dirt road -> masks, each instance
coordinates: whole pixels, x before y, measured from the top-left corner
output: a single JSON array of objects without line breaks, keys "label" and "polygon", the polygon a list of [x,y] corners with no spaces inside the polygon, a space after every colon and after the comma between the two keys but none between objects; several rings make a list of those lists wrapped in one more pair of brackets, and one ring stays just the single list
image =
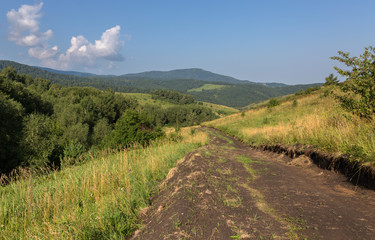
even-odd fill
[{"label": "dirt road", "polygon": [[141,213],[143,227],[134,235],[132,239],[341,239],[375,239],[375,191],[357,188],[346,181],[344,177],[336,173],[317,168],[308,158],[291,159],[281,155],[254,150],[215,130],[205,129],[211,133],[211,143],[189,154],[178,163],[177,167],[171,170],[166,180],[162,183],[160,192],[151,199],[152,206]]}]

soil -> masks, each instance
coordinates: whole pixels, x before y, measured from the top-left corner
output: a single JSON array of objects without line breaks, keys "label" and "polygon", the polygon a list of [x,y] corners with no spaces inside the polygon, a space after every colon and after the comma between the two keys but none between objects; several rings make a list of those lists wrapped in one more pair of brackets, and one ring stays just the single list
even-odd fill
[{"label": "soil", "polygon": [[159,192],[150,199],[152,206],[139,212],[142,226],[131,239],[341,239],[375,239],[375,192],[350,184],[344,176],[332,171],[320,169],[306,156],[292,159],[285,155],[254,149],[235,140],[213,129],[201,129],[209,132],[211,140],[209,144],[189,154],[179,161],[176,167],[170,171],[165,181],[161,183]]}]

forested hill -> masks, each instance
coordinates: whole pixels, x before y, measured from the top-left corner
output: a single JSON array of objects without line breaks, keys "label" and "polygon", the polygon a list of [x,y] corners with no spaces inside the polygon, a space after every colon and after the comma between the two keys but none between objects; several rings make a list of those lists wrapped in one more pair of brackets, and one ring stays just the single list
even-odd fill
[{"label": "forested hill", "polygon": [[15,68],[17,72],[40,78],[47,79],[53,83],[65,86],[88,86],[103,90],[110,88],[118,92],[135,92],[146,93],[156,89],[162,89],[175,90],[193,95],[196,100],[209,102],[238,108],[246,106],[253,103],[288,94],[292,94],[304,89],[321,85],[322,84],[291,85],[287,85],[279,83],[274,83],[264,84],[238,80],[234,78],[217,74],[199,69],[188,69],[168,71],[169,72],[154,71],[136,74],[129,74],[118,76],[106,76],[75,72],[58,71],[58,70],[34,67],[10,61],[0,61],[0,70],[10,66]]},{"label": "forested hill", "polygon": [[239,80],[232,77],[222,75],[196,68],[190,69],[181,69],[169,71],[151,71],[133,74],[121,75],[124,77],[151,78],[156,79],[164,79],[168,80],[173,79],[192,79],[204,81],[209,82],[221,82],[237,84],[242,84],[251,83],[253,82]]}]

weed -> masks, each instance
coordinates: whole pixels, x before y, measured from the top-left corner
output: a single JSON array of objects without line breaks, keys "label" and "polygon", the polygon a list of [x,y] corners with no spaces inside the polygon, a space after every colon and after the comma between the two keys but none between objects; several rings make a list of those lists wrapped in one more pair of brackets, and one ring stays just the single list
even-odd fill
[{"label": "weed", "polygon": [[232,239],[237,239],[237,240],[241,239],[241,234],[242,236],[241,232],[241,228],[235,227],[236,231],[236,235],[233,235],[229,237]]},{"label": "weed", "polygon": [[178,217],[175,216],[175,218],[174,216],[172,220],[174,228],[177,229],[181,227],[182,226],[182,222],[180,221]]},{"label": "weed", "polygon": [[259,221],[257,220],[261,217],[257,215],[257,214],[256,212],[253,216],[253,220],[255,221]]}]

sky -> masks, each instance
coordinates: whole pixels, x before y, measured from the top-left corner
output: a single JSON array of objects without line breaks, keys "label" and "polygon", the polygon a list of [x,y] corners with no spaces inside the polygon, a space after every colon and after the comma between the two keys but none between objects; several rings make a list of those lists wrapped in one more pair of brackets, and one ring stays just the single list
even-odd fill
[{"label": "sky", "polygon": [[50,0],[1,0],[0,17],[0,60],[10,60],[29,65],[101,74],[112,74],[117,75],[155,70],[167,71],[175,69],[198,68],[244,80],[259,82],[279,82],[289,84],[299,84],[323,82],[325,77],[334,72],[333,66],[343,67],[329,57],[337,56],[337,51],[349,52],[354,56],[359,56],[367,46],[375,46],[375,1],[371,0],[309,0],[148,0],[66,0],[62,1]]}]

